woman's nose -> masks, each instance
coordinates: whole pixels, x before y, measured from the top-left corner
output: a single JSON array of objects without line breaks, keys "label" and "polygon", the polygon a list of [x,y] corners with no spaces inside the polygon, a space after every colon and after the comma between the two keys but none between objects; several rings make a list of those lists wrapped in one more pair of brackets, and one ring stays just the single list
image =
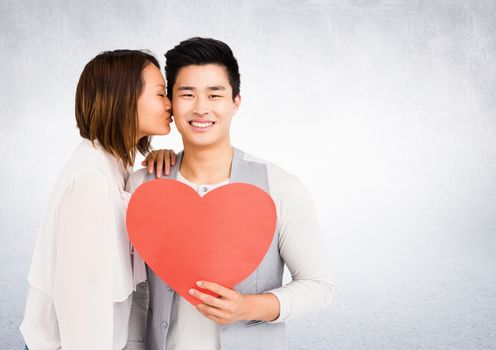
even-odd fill
[{"label": "woman's nose", "polygon": [[171,112],[172,108],[172,105],[170,100],[166,95],[165,100],[164,106],[165,104],[165,109],[167,112]]}]

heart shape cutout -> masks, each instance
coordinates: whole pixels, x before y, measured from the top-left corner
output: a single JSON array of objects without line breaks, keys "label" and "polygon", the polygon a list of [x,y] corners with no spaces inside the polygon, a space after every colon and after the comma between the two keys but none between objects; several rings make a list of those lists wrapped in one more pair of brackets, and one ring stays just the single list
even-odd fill
[{"label": "heart shape cutout", "polygon": [[167,179],[157,179],[145,183],[138,187],[131,197],[127,211],[126,222],[129,238],[135,249],[152,270],[165,282],[194,306],[201,302],[189,294],[189,289],[195,288],[211,295],[215,294],[197,287],[195,283],[199,280],[211,281],[232,289],[254,271],[261,262],[269,248],[273,239],[276,225],[276,211],[274,202],[268,193],[253,185],[241,183],[234,183],[219,187],[201,197],[190,187],[178,181]]}]

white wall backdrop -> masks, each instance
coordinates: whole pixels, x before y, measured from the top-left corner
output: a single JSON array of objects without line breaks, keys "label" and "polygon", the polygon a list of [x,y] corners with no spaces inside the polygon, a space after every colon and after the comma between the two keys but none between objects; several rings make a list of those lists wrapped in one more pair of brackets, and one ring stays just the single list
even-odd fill
[{"label": "white wall backdrop", "polygon": [[[213,37],[226,41],[237,55],[242,75],[242,107],[233,124],[233,144],[286,168],[304,181],[316,200],[338,287],[335,301],[331,309],[289,323],[290,349],[496,349],[496,1],[431,0],[388,0],[158,1],[22,1],[0,0],[0,123],[0,208],[0,349],[18,349],[24,344],[17,329],[22,317],[27,289],[26,277],[42,213],[57,175],[79,141],[73,110],[75,87],[84,64],[101,51],[120,48],[149,48],[163,62],[163,53],[183,39],[193,36]],[[171,135],[154,139],[154,146],[180,150],[180,140],[176,130]]]}]

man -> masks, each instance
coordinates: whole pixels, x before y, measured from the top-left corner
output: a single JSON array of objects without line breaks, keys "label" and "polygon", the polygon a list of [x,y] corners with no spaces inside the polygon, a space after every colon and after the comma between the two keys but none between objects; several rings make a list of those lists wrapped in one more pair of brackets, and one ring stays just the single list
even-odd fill
[{"label": "man", "polygon": [[[237,62],[230,48],[220,40],[193,38],[181,43],[166,53],[166,70],[168,94],[172,99],[174,121],[183,139],[184,150],[167,177],[188,184],[202,196],[220,186],[233,182],[243,182],[255,185],[268,192],[276,203],[277,225],[273,241],[265,257],[255,272],[231,290],[211,281],[199,281],[198,287],[216,292],[221,298],[215,298],[194,289],[189,292],[202,302],[196,308],[166,285],[152,270],[148,269],[149,302],[146,338],[146,350],[237,349],[287,349],[287,344],[284,325],[285,320],[323,308],[329,304],[333,294],[333,286],[312,200],[298,179],[272,164],[251,156],[232,147],[230,137],[230,123],[241,104],[239,71]],[[128,186],[132,192],[141,184],[153,178],[143,169],[131,175]],[[293,281],[282,286],[284,264],[288,267]]]}]

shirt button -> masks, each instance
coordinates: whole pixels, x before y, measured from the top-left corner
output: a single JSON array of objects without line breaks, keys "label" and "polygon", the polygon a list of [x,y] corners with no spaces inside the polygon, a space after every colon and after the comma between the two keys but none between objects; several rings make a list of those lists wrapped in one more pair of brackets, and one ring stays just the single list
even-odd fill
[{"label": "shirt button", "polygon": [[173,288],[172,288],[169,286],[168,285],[167,289],[169,292],[173,292],[174,291]]},{"label": "shirt button", "polygon": [[208,190],[208,188],[206,187],[202,187],[201,191],[202,189],[202,192],[206,193]]},{"label": "shirt button", "polygon": [[166,329],[168,326],[168,322],[164,321],[162,322],[161,322],[160,326],[162,327],[160,328]]}]

